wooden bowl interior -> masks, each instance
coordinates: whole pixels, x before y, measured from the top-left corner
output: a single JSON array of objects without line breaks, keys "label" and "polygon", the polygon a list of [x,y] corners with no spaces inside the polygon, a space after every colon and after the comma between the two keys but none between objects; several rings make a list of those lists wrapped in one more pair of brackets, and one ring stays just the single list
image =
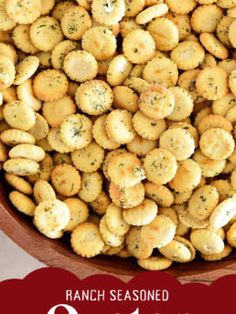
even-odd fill
[{"label": "wooden bowl interior", "polygon": [[[85,259],[80,257],[73,253],[69,243],[69,235],[66,236],[59,240],[52,240],[45,237],[36,230],[32,223],[31,219],[20,213],[10,204],[7,195],[6,183],[1,178],[0,189],[0,228],[13,240],[26,251],[47,265],[50,266],[63,268],[70,271],[81,278],[94,274],[112,274],[126,281],[143,271],[137,264],[134,258],[125,259],[109,256],[101,256],[90,259]],[[173,266],[166,271],[183,281],[198,281],[204,281],[204,277],[209,278],[203,274],[216,271],[217,274],[222,273],[222,270],[230,268],[232,273],[233,266],[236,259],[236,255],[234,252],[226,259],[220,262],[205,262],[198,258],[190,263],[182,264],[173,263]],[[197,279],[200,274],[201,280]]]}]

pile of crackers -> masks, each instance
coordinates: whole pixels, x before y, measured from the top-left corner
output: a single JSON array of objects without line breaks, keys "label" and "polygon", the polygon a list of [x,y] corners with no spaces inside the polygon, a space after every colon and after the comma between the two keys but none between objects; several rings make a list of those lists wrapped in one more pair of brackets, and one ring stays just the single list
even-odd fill
[{"label": "pile of crackers", "polygon": [[75,253],[88,259],[99,255],[116,255],[122,258],[134,257],[140,266],[149,270],[167,269],[173,262],[182,263],[191,262],[198,255],[207,261],[217,261],[227,257],[236,245],[236,51],[236,0],[85,0],[67,1],[45,0],[0,0],[0,160],[6,181],[11,187],[9,198],[16,209],[31,217],[36,228],[48,238],[57,239],[69,233],[71,237],[71,246]]}]

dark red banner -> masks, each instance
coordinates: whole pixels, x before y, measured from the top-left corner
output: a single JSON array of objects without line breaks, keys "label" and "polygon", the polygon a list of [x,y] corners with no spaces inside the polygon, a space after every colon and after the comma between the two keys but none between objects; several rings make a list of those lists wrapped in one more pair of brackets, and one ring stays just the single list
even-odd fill
[{"label": "dark red banner", "polygon": [[209,286],[197,283],[181,285],[175,278],[170,275],[163,272],[144,272],[133,279],[127,284],[118,279],[111,276],[103,275],[97,275],[81,280],[69,272],[55,268],[43,268],[30,274],[22,280],[16,279],[4,281],[0,283],[0,313],[7,314],[119,314],[212,314],[230,314],[236,313],[235,299],[236,281],[236,275],[223,277]]}]

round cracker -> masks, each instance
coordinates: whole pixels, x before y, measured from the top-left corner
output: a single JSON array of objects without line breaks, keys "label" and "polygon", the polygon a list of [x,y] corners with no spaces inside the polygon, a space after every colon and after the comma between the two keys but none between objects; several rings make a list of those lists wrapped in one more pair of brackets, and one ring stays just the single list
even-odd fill
[{"label": "round cracker", "polygon": [[66,93],[68,89],[68,82],[67,78],[64,73],[61,72],[57,70],[51,69],[47,70],[44,70],[37,74],[35,78],[34,79],[33,86],[34,92],[37,98],[44,101],[54,101],[58,100],[63,97]]},{"label": "round cracker", "polygon": [[149,117],[149,118],[157,120],[162,119],[168,116],[173,112],[175,104],[175,99],[173,93],[169,90],[163,85],[157,84],[153,84],[155,85],[152,85],[145,91],[140,95],[139,102],[139,107],[142,113]]},{"label": "round cracker", "polygon": [[82,83],[83,82],[94,79],[96,77],[98,69],[98,65],[96,60],[92,54],[82,50],[76,50],[69,52],[65,58],[63,67],[65,72],[70,79],[74,81]]},{"label": "round cracker", "polygon": [[14,83],[14,85],[18,85],[22,84],[33,76],[37,70],[39,66],[39,60],[37,57],[33,56],[28,56],[19,63],[16,66],[16,73]]},{"label": "round cracker", "polygon": [[95,20],[104,25],[109,26],[113,25],[117,23],[122,19],[125,14],[125,1],[123,0],[112,1],[108,0],[93,0],[92,5],[92,14]]},{"label": "round cracker", "polygon": [[121,187],[122,187],[126,188],[131,187],[141,182],[144,178],[145,177],[144,170],[141,165],[141,161],[139,160],[135,154],[129,153],[124,153],[126,152],[115,155],[111,158],[108,164],[108,175],[111,181],[112,182]]},{"label": "round cracker", "polygon": [[61,195],[69,197],[74,195],[78,193],[81,187],[81,178],[79,173],[76,169],[76,168],[71,165],[67,164],[62,164],[54,167],[51,174],[51,178],[52,184],[57,193],[61,194]]},{"label": "round cracker", "polygon": [[92,122],[87,116],[80,114],[75,114],[69,116],[64,119],[60,127],[60,133],[62,141],[67,145],[73,149],[81,149],[87,146],[92,140]]},{"label": "round cracker", "polygon": [[79,6],[72,6],[65,11],[61,19],[61,26],[63,33],[65,37],[71,40],[80,40],[87,29],[88,30],[91,26],[92,22],[90,17],[87,11],[83,8]]},{"label": "round cracker", "polygon": [[206,130],[202,135],[200,139],[200,148],[203,154],[209,158],[215,160],[222,160],[228,158],[233,152],[235,144],[232,135],[228,132],[223,129],[217,128],[213,128]]},{"label": "round cracker", "polygon": [[173,179],[176,174],[177,168],[177,163],[175,158],[173,154],[169,151],[165,149],[160,148],[156,148],[147,154],[144,160],[144,169],[148,180],[154,183],[159,184],[165,184],[169,182]]},{"label": "round cracker", "polygon": [[168,244],[173,240],[175,234],[176,228],[175,224],[173,222],[169,217],[162,215],[157,215],[155,219],[149,224],[141,227],[141,238],[142,238],[144,242],[149,243],[154,247],[152,248],[160,248],[167,245]]},{"label": "round cracker", "polygon": [[39,18],[32,24],[31,23],[30,32],[30,38],[33,44],[38,50],[46,52],[51,51],[59,42],[63,40],[63,33],[62,33],[60,25],[56,19],[52,17],[48,16],[43,16]]},{"label": "round cracker", "polygon": [[178,27],[171,20],[164,17],[162,18],[157,18],[148,25],[147,30],[150,32],[154,39],[156,44],[156,48],[161,51],[169,51],[176,47],[179,41],[179,34]]},{"label": "round cracker", "polygon": [[20,192],[16,191],[13,191],[9,193],[9,198],[14,207],[19,211],[25,214],[26,215],[33,217],[34,215],[35,210],[36,206],[34,202],[27,196]]},{"label": "round cracker", "polygon": [[104,242],[98,228],[99,227],[94,224],[89,222],[85,222],[76,227],[73,231],[71,235],[71,245],[76,254],[81,255],[79,256],[90,258],[95,256],[101,253],[101,252],[104,247]]},{"label": "round cracker", "polygon": [[141,64],[145,63],[151,59],[154,55],[155,51],[155,44],[154,40],[149,32],[139,29],[137,29],[132,31],[127,34],[123,41],[123,48],[124,54],[130,62],[137,64]]},{"label": "round cracker", "polygon": [[77,106],[85,113],[92,115],[96,115],[94,116],[100,115],[105,112],[111,107],[113,99],[113,94],[111,89],[109,85],[105,82],[101,80],[92,80],[84,83],[79,86],[76,92],[75,98]]},{"label": "round cracker", "polygon": [[107,115],[105,122],[105,129],[108,136],[111,140],[120,144],[126,144],[132,142],[135,137],[135,133],[133,129],[132,122],[132,114],[126,110],[116,109]]},{"label": "round cracker", "polygon": [[9,125],[13,128],[15,128],[20,129],[25,131],[31,129],[34,125],[36,121],[35,116],[33,109],[24,103],[20,101],[12,101],[12,102],[5,104],[3,112],[4,118]]},{"label": "round cracker", "polygon": [[198,42],[192,41],[184,41],[180,43],[172,50],[171,55],[171,60],[175,62],[180,70],[190,70],[196,68],[201,64],[204,59],[205,55],[204,49],[202,47]]},{"label": "round cracker", "polygon": [[160,148],[163,148],[169,150],[175,157],[178,161],[184,160],[190,157],[194,152],[195,145],[194,140],[191,134],[187,131],[183,129],[179,128],[171,128],[173,129],[169,129],[162,134],[160,138],[160,143],[159,141]]},{"label": "round cracker", "polygon": [[115,54],[117,46],[116,39],[112,32],[106,27],[102,26],[96,26],[87,30],[84,34],[82,38],[82,49],[92,54],[96,59],[97,60],[101,61],[102,60],[106,60],[113,56]]}]

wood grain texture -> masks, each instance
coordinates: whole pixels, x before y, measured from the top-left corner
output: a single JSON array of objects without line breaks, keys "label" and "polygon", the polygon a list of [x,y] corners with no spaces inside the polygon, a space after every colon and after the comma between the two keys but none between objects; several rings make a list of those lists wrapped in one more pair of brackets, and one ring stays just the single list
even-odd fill
[{"label": "wood grain texture", "polygon": [[[78,256],[73,253],[68,242],[69,238],[64,238],[61,240],[54,240],[48,239],[39,233],[34,227],[31,220],[15,210],[8,200],[5,186],[5,182],[1,178],[0,189],[0,228],[14,241],[22,248],[40,261],[49,266],[62,268],[68,270],[81,278],[81,279],[94,274],[111,274],[121,279],[126,282],[139,273],[144,270],[138,267],[135,260],[131,258],[127,259],[123,259],[114,257],[103,256],[90,259],[85,259]],[[236,254],[234,253],[223,261],[208,263],[201,260],[197,260],[191,263],[185,264],[175,264],[169,269],[166,272],[171,274],[178,278],[181,283],[198,282],[209,284],[214,280],[225,275],[236,274]]]}]

